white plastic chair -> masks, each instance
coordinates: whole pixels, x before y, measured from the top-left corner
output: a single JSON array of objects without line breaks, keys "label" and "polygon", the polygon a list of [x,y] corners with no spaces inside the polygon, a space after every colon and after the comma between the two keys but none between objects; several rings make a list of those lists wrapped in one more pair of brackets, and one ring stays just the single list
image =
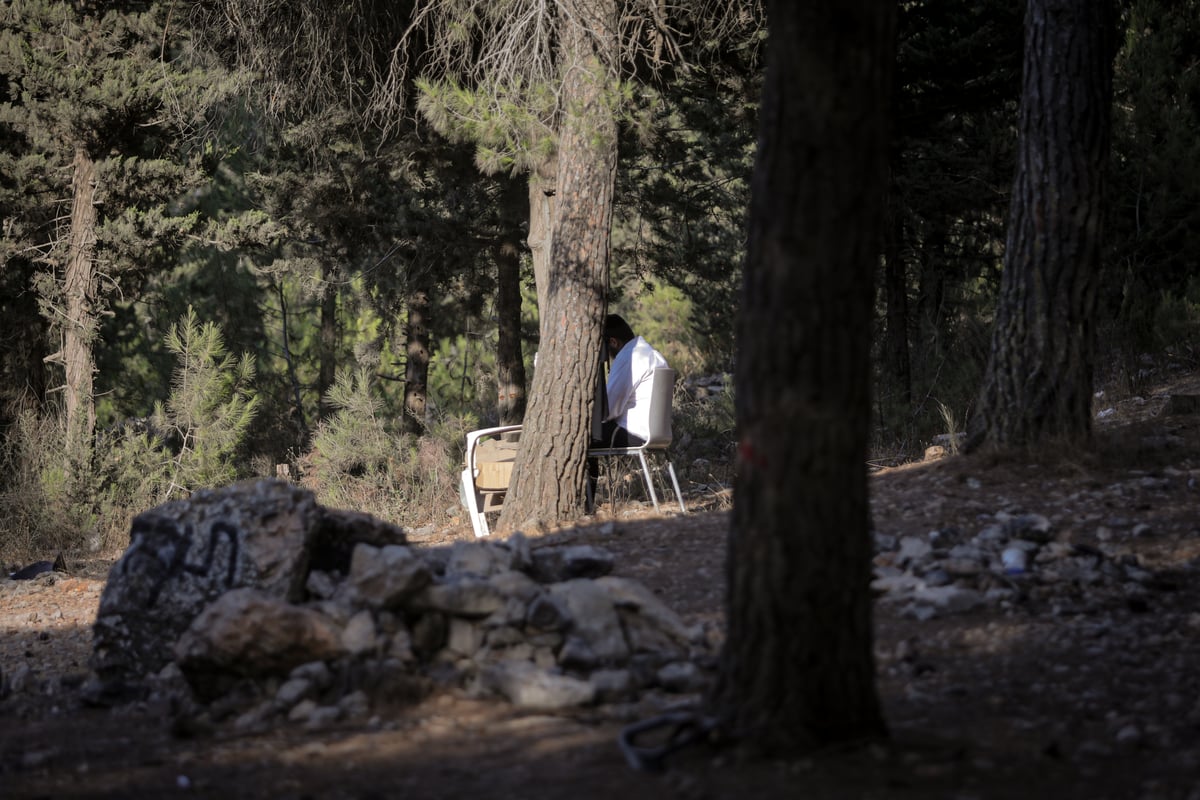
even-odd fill
[{"label": "white plastic chair", "polygon": [[621,448],[615,447],[589,449],[588,458],[627,457],[636,457],[640,463],[643,481],[656,511],[660,509],[647,457],[647,452],[661,452],[665,460],[671,481],[681,512],[687,512],[673,465],[667,452],[672,440],[671,418],[674,387],[676,372],[669,368],[660,368],[653,371],[651,378],[650,428],[648,440],[642,445]]},{"label": "white plastic chair", "polygon": [[480,445],[487,439],[498,439],[509,433],[522,430],[520,425],[509,425],[477,430],[467,434],[464,467],[460,477],[460,488],[461,500],[467,511],[477,538],[487,537],[490,533],[485,513],[501,509],[511,476],[512,460],[481,462],[478,457]]}]

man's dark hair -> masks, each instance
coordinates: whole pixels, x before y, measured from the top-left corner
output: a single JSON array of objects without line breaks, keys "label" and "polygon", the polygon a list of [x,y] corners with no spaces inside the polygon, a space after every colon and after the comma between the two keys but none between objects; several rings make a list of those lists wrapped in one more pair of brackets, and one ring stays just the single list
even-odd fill
[{"label": "man's dark hair", "polygon": [[635,335],[629,324],[620,316],[616,314],[611,314],[606,317],[604,325],[604,337],[606,340],[611,337],[617,339],[622,345],[634,339]]}]

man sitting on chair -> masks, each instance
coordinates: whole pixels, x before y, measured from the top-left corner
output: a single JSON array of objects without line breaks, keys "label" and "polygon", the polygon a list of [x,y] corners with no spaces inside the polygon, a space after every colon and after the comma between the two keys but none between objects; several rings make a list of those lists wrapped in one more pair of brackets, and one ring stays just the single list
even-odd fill
[{"label": "man sitting on chair", "polygon": [[650,435],[650,416],[652,376],[655,369],[668,367],[666,359],[642,337],[635,335],[627,322],[620,315],[610,314],[605,321],[603,336],[608,356],[611,360],[606,387],[608,413],[603,420],[601,440],[592,444],[598,447],[636,447],[646,442]]}]

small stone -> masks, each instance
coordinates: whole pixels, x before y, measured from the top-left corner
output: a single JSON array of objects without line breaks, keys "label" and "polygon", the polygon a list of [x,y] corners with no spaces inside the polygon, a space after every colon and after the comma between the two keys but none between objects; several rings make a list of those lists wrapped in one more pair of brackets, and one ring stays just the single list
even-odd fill
[{"label": "small stone", "polygon": [[288,720],[292,722],[302,722],[307,720],[319,707],[317,703],[310,699],[305,699],[296,704],[288,713]]},{"label": "small stone", "polygon": [[312,682],[304,678],[291,678],[283,683],[275,695],[275,700],[277,707],[290,709],[302,700],[310,697],[315,688]]},{"label": "small stone", "polygon": [[346,718],[354,718],[365,717],[369,712],[370,707],[369,700],[365,692],[361,690],[357,690],[346,695],[339,701],[337,706],[341,713]]},{"label": "small stone", "polygon": [[459,618],[451,618],[449,625],[446,647],[460,655],[470,657],[482,646],[484,639],[484,632],[481,627],[467,620]]},{"label": "small stone", "polygon": [[562,631],[572,622],[567,606],[553,595],[544,594],[537,597],[529,604],[525,621],[529,628],[539,631]]},{"label": "small stone", "polygon": [[307,576],[305,587],[310,596],[323,600],[332,598],[337,591],[338,583],[335,577],[327,571],[314,570]]},{"label": "small stone", "polygon": [[13,694],[20,694],[28,692],[33,686],[35,682],[35,674],[29,665],[22,663],[8,676],[7,690]]},{"label": "small stone", "polygon": [[902,565],[909,564],[926,558],[932,551],[932,547],[927,540],[914,536],[907,536],[900,540],[899,552],[897,561]]},{"label": "small stone", "polygon": [[945,569],[936,568],[924,574],[922,578],[926,585],[932,587],[938,587],[950,584],[953,580],[950,574]]},{"label": "small stone", "polygon": [[[941,561],[941,569],[953,577],[969,577],[977,575],[984,570],[981,561],[971,558],[949,558]],[[928,582],[928,575],[925,580]]]},{"label": "small stone", "polygon": [[412,638],[408,630],[402,628],[394,633],[390,639],[387,646],[387,655],[403,663],[413,663],[416,659],[413,649]]},{"label": "small stone", "polygon": [[587,641],[577,636],[569,636],[559,652],[558,661],[564,668],[589,671],[600,665],[601,661],[595,651]]},{"label": "small stone", "polygon": [[376,608],[392,608],[402,603],[426,587],[432,578],[429,568],[413,549],[403,545],[389,545],[379,548],[360,542],[354,549],[351,560],[349,579],[362,602]]},{"label": "small stone", "polygon": [[685,693],[701,691],[708,685],[706,677],[696,664],[689,661],[668,663],[656,672],[657,683],[665,690],[678,693]]},{"label": "small stone", "polygon": [[486,580],[471,576],[448,576],[445,581],[428,587],[413,599],[412,607],[419,610],[433,610],[457,616],[483,618],[504,608],[508,599],[502,591]]},{"label": "small stone", "polygon": [[612,570],[614,563],[614,557],[609,551],[590,545],[577,545],[573,546],[553,547],[543,548],[533,552],[532,575],[543,583],[558,583],[577,578],[594,578],[609,574]]},{"label": "small stone", "polygon": [[486,690],[500,694],[519,707],[536,710],[555,710],[590,704],[596,700],[596,688],[589,682],[539,668],[527,662],[505,662],[490,665],[480,672],[481,683]]},{"label": "small stone", "polygon": [[361,655],[372,651],[376,646],[377,641],[374,619],[370,610],[364,609],[353,616],[342,631],[341,642],[346,651],[354,655]]},{"label": "small stone", "polygon": [[982,542],[995,542],[1002,541],[1008,537],[1002,525],[993,524],[986,526],[976,535],[976,539]]},{"label": "small stone", "polygon": [[319,706],[308,716],[304,723],[306,728],[313,729],[323,727],[337,721],[343,717],[342,709],[338,706]]},{"label": "small stone", "polygon": [[473,575],[479,577],[486,577],[496,572],[506,569],[509,558],[507,549],[499,547],[490,542],[480,541],[464,542],[460,541],[453,544],[446,567],[448,573]]},{"label": "small stone", "polygon": [[234,729],[240,732],[248,732],[261,729],[270,718],[275,709],[270,702],[259,704],[239,715],[233,723]]},{"label": "small stone", "polygon": [[624,669],[600,669],[591,673],[588,680],[596,690],[597,699],[604,702],[627,699],[633,696],[637,688],[632,672]]},{"label": "small stone", "polygon": [[322,661],[314,661],[295,667],[289,674],[289,679],[300,679],[308,681],[319,690],[327,689],[332,684],[333,676],[328,666]]}]

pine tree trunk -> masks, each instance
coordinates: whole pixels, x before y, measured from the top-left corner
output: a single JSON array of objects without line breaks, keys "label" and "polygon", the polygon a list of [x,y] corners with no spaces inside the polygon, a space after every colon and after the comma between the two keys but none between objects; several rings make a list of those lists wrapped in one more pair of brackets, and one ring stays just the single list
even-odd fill
[{"label": "pine tree trunk", "polygon": [[95,406],[93,389],[95,368],[93,345],[97,328],[95,251],[97,216],[95,206],[95,162],[83,147],[76,147],[73,167],[73,193],[69,250],[64,272],[63,287],[66,317],[62,332],[63,342],[62,355],[65,372],[65,407],[68,450],[80,455],[89,451],[95,428]]},{"label": "pine tree trunk", "polygon": [[544,288],[545,304],[539,307],[541,342],[514,474],[498,526],[500,530],[551,525],[581,516],[591,417],[599,371],[599,351],[608,284],[608,266],[617,143],[616,118],[605,91],[609,88],[609,68],[616,63],[616,0],[572,0],[562,22],[561,57],[564,123],[559,137],[554,222],[551,240],[551,273]]},{"label": "pine tree trunk", "polygon": [[866,465],[870,412],[870,350],[875,267],[879,254],[886,167],[887,110],[893,54],[895,4],[886,0],[777,0],[769,5],[768,67],[762,95],[759,146],[752,187],[748,258],[745,271],[735,376],[739,454],[728,562],[727,636],[715,698],[723,724],[767,752],[790,753],[830,743],[874,737],[885,733],[874,677],[869,520]]},{"label": "pine tree trunk", "polygon": [[429,294],[421,289],[411,293],[408,301],[405,350],[406,354],[403,429],[408,432],[419,435],[425,431],[428,375],[430,357],[429,310]]},{"label": "pine tree trunk", "polygon": [[519,219],[528,217],[527,198],[516,181],[508,180],[505,184],[502,198],[504,229],[494,251],[497,268],[497,292],[496,307],[498,322],[497,363],[497,394],[499,421],[501,425],[520,424],[524,416],[526,405],[526,379],[521,340],[521,316],[522,310],[520,276],[521,254]]},{"label": "pine tree trunk", "polygon": [[550,285],[551,263],[551,251],[553,236],[553,223],[555,211],[555,197],[557,166],[557,159],[551,159],[530,175],[528,182],[529,214],[529,231],[526,242],[530,249],[536,288],[539,317],[539,341],[547,335],[541,326],[548,303],[547,293]]},{"label": "pine tree trunk", "polygon": [[1050,437],[1078,445],[1090,441],[1095,339],[1094,312],[1100,261],[1103,184],[1109,150],[1114,28],[1109,0],[1029,0],[1026,17],[1023,92],[1019,119],[1017,164],[1006,243],[1005,263],[989,362],[967,447],[1025,447]]}]

